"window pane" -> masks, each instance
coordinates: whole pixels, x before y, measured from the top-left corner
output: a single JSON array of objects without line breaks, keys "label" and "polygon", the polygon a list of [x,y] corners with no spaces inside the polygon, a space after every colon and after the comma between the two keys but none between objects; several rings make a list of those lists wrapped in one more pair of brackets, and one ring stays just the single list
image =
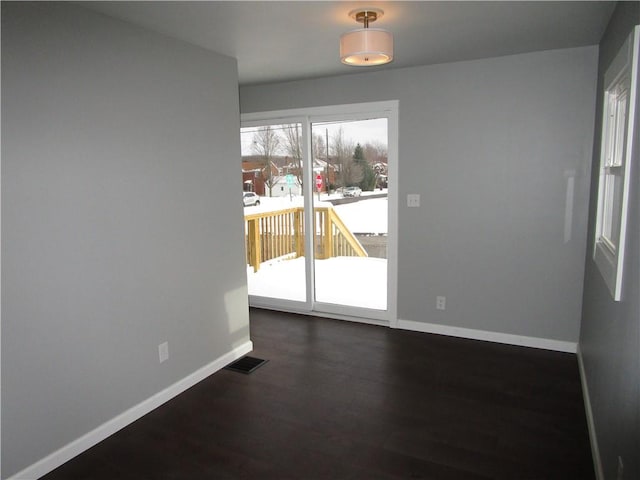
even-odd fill
[{"label": "window pane", "polygon": [[619,175],[614,175],[613,178],[612,210],[611,227],[610,239],[614,245],[618,245],[620,232],[622,208],[623,188],[623,178]]},{"label": "window pane", "polygon": [[300,124],[262,125],[241,129],[241,142],[243,189],[244,209],[247,264],[248,291],[250,295],[304,302],[306,298],[306,282],[304,250],[304,202],[302,186],[302,133]]},{"label": "window pane", "polygon": [[613,92],[607,92],[606,112],[604,118],[605,124],[603,128],[603,135],[605,162],[604,161],[606,167],[613,165],[614,159],[614,155],[616,123],[616,94]]},{"label": "window pane", "polygon": [[623,91],[616,96],[615,131],[612,166],[622,166],[624,154],[626,116],[627,92]]},{"label": "window pane", "polygon": [[365,120],[313,123],[312,130],[314,141],[314,177],[319,179],[319,187],[314,195],[315,229],[315,299],[322,303],[380,310],[387,310],[387,259],[388,213],[387,187],[388,177],[388,127],[386,117]]},{"label": "window pane", "polygon": [[609,174],[604,177],[604,187],[603,218],[602,237],[610,239],[612,226],[611,225],[611,220],[612,216],[614,184],[612,175]]},{"label": "window pane", "polygon": [[621,211],[623,187],[623,180],[621,176],[612,174],[607,174],[605,180],[604,204],[603,213],[603,221],[602,236],[607,242],[614,253],[619,240],[619,236],[621,221]]}]

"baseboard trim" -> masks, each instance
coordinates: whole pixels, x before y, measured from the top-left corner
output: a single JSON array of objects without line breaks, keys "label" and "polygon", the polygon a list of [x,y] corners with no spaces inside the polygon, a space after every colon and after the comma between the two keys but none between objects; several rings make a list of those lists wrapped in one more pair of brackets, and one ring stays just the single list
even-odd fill
[{"label": "baseboard trim", "polygon": [[596,478],[598,480],[603,480],[605,479],[598,445],[592,408],[590,398],[584,362],[580,347],[578,345],[577,354],[584,403],[588,429]]},{"label": "baseboard trim", "polygon": [[165,403],[235,360],[240,358],[253,350],[253,343],[249,341],[225,354],[191,374],[122,413],[42,459],[10,477],[6,480],[33,480],[41,477],[75,457]]},{"label": "baseboard trim", "polygon": [[480,330],[434,324],[399,319],[396,328],[427,333],[432,333],[470,339],[488,341],[498,343],[537,348],[570,353],[576,353],[577,349],[577,343],[536,337],[532,337],[509,334]]}]

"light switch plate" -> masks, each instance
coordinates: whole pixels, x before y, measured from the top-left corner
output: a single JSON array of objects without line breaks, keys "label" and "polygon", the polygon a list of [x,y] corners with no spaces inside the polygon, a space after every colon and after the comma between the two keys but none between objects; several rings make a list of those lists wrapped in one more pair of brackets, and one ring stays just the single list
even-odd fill
[{"label": "light switch plate", "polygon": [[407,197],[407,206],[410,207],[419,207],[420,205],[420,194],[408,194]]}]

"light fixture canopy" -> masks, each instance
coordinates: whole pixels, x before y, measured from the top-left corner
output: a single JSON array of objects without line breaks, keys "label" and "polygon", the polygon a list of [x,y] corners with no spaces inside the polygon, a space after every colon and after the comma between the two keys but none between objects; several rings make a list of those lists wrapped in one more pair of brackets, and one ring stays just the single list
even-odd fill
[{"label": "light fixture canopy", "polygon": [[373,28],[369,28],[369,23],[378,19],[384,14],[383,10],[377,8],[367,7],[349,11],[349,16],[359,22],[364,24],[364,28],[353,30],[342,35],[340,39],[340,54],[341,62],[348,65],[359,66],[372,66],[385,64],[393,61],[393,36],[388,30]]}]

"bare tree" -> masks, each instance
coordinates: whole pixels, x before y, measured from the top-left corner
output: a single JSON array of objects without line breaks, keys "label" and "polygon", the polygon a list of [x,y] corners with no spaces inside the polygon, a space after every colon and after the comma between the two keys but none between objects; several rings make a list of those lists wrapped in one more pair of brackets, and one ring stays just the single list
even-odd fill
[{"label": "bare tree", "polygon": [[284,149],[288,155],[292,158],[296,175],[297,181],[302,189],[303,184],[302,151],[303,147],[301,143],[301,124],[288,124],[283,126],[283,131]]},{"label": "bare tree", "polygon": [[363,172],[359,166],[354,163],[353,159],[354,145],[352,141],[345,138],[343,130],[342,126],[334,136],[333,141],[333,153],[339,168],[339,173],[338,182],[341,187],[358,184],[362,179]]},{"label": "bare tree", "polygon": [[325,137],[323,134],[314,132],[313,135],[313,143],[312,148],[314,157],[321,159],[327,159],[327,149]]},{"label": "bare tree", "polygon": [[272,173],[272,159],[278,152],[280,148],[281,139],[274,127],[267,125],[268,126],[261,127],[254,133],[252,149],[255,154],[262,157],[264,168],[263,168],[265,183],[269,189],[269,196],[272,197],[272,189],[275,182]]},{"label": "bare tree", "polygon": [[387,146],[382,143],[378,141],[374,141],[368,142],[363,146],[364,156],[370,164],[387,163]]}]

